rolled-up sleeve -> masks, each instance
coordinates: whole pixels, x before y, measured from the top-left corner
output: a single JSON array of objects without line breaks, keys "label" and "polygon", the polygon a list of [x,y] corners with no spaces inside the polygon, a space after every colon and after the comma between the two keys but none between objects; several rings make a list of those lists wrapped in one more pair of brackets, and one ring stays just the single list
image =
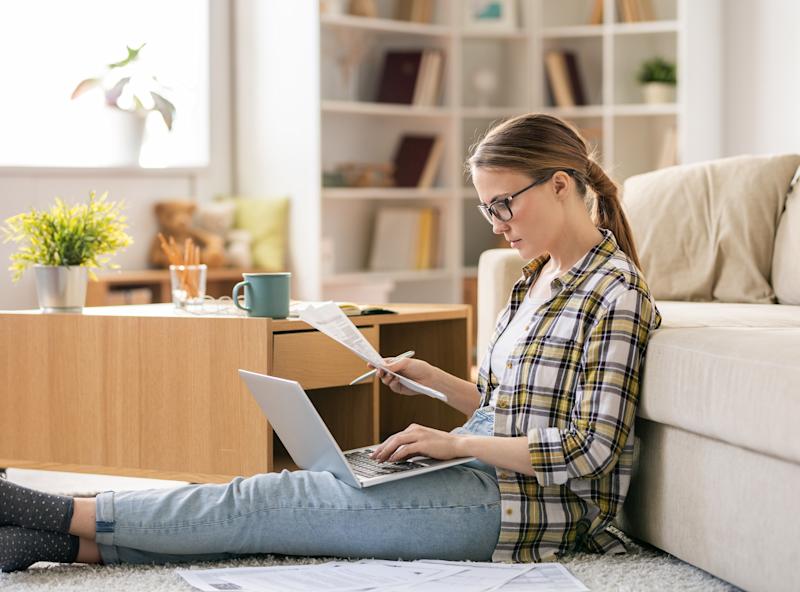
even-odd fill
[{"label": "rolled-up sleeve", "polygon": [[656,312],[651,300],[637,289],[629,289],[618,296],[597,320],[584,344],[573,407],[570,413],[569,425],[565,428],[551,427],[530,429],[527,433],[531,462],[537,479],[541,485],[561,485],[571,478],[595,478],[606,474],[613,469],[624,447],[634,420],[638,401],[641,365]]}]

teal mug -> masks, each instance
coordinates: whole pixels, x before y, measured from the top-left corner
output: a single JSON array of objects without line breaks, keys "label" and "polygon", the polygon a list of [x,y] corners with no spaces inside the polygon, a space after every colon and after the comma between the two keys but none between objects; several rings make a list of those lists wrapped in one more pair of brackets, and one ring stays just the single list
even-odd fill
[{"label": "teal mug", "polygon": [[[289,315],[290,295],[290,285],[291,273],[287,272],[280,273],[243,273],[244,281],[238,283],[233,287],[232,296],[235,306],[247,312],[249,317],[258,317],[285,318]],[[244,288],[244,306],[239,301],[239,292]]]}]

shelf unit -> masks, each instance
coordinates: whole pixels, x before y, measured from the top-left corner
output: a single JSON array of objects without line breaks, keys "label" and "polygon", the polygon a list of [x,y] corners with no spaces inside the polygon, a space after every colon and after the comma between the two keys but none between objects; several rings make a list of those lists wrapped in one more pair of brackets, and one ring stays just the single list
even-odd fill
[{"label": "shelf unit", "polygon": [[[676,128],[679,162],[691,162],[719,156],[719,107],[719,0],[652,0],[656,21],[635,23],[618,23],[615,0],[605,0],[603,24],[588,24],[595,0],[517,0],[518,26],[512,30],[470,31],[462,24],[466,1],[436,0],[431,24],[394,21],[395,1],[377,0],[378,18],[320,13],[317,3],[287,3],[276,0],[242,0],[236,7],[238,81],[246,80],[246,92],[237,92],[239,193],[292,195],[290,256],[297,298],[403,302],[459,302],[464,298],[464,281],[474,281],[480,252],[501,245],[475,207],[478,194],[467,184],[462,167],[469,148],[494,122],[529,111],[548,112],[574,122],[596,146],[602,164],[617,181],[654,168],[666,129]],[[376,210],[385,205],[429,206],[439,208],[440,265],[434,270],[380,272],[366,270]],[[388,162],[402,133],[438,133],[446,141],[441,168],[432,189],[323,187],[322,173],[343,162]],[[392,105],[374,102],[385,50],[439,48],[445,53],[442,100],[435,106]],[[569,109],[546,104],[543,56],[552,47],[576,52],[590,104]],[[641,61],[659,54],[678,63],[678,94],[674,104],[644,105],[634,75]],[[497,75],[496,92],[481,98],[474,88],[474,73],[485,68]],[[350,60],[359,64],[350,70],[343,66]],[[290,50],[293,59],[280,60]]]}]

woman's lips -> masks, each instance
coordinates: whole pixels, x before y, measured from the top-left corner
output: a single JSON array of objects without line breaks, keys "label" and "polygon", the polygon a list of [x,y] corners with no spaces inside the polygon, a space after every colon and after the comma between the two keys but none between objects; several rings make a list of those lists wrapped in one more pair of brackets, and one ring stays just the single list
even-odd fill
[{"label": "woman's lips", "polygon": [[518,239],[510,241],[510,245],[512,248],[516,248],[519,244],[521,241],[521,239]]}]

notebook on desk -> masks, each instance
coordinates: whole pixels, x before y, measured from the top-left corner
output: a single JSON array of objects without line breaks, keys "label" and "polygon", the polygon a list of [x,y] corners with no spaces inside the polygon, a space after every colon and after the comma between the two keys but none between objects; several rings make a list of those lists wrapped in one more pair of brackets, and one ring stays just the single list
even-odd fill
[{"label": "notebook on desk", "polygon": [[239,373],[295,463],[302,469],[317,471],[327,471],[350,486],[361,488],[421,474],[453,466],[475,460],[471,457],[441,460],[418,456],[401,462],[390,462],[378,463],[368,457],[374,447],[368,446],[343,452],[333,437],[319,414],[298,382],[239,369]]}]

